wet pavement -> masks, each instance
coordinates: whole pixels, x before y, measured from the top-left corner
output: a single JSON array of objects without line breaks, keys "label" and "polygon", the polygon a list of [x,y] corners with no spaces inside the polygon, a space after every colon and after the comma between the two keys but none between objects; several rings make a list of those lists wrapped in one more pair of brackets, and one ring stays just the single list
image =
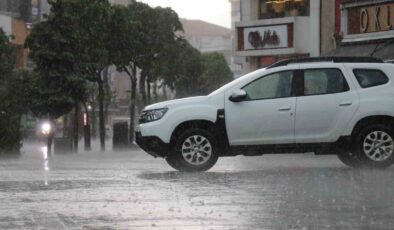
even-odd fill
[{"label": "wet pavement", "polygon": [[206,173],[180,173],[173,170],[161,159],[155,159],[139,150],[127,152],[82,152],[78,154],[46,156],[39,145],[27,144],[20,159],[0,159],[0,229],[227,229],[394,229],[394,167],[384,171],[356,170],[345,167],[335,156],[315,156],[311,154],[297,155],[268,155],[261,157],[237,157],[220,159],[215,167]]}]

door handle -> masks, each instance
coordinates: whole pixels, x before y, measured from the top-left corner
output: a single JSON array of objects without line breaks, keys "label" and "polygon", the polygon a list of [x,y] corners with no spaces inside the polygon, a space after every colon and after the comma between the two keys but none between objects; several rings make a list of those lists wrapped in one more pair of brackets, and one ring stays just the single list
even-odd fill
[{"label": "door handle", "polygon": [[343,101],[345,102],[342,102],[338,105],[341,106],[348,106],[352,105],[352,102],[348,101]]},{"label": "door handle", "polygon": [[280,108],[279,107],[279,111],[290,111],[291,109],[291,107],[289,106],[285,106]]}]

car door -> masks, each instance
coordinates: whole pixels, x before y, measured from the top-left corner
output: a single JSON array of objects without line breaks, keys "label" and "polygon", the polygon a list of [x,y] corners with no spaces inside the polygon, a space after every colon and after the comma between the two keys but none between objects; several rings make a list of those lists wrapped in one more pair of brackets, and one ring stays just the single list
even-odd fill
[{"label": "car door", "polygon": [[342,65],[334,65],[323,68],[319,68],[315,65],[311,65],[300,69],[303,72],[301,81],[304,88],[302,95],[298,95],[296,102],[296,114],[295,129],[296,143],[321,143],[334,142],[338,139],[357,109],[358,103],[358,96],[354,89],[354,85],[350,78],[345,77],[346,72]]},{"label": "car door", "polygon": [[[226,93],[225,99],[226,126],[229,139],[230,145],[254,145],[277,144],[289,144],[294,143],[294,123],[296,98],[293,96],[292,87],[295,70],[291,69],[265,75],[258,78]],[[229,100],[231,93],[240,89],[244,90],[247,95],[246,99],[238,102],[233,102]]]}]

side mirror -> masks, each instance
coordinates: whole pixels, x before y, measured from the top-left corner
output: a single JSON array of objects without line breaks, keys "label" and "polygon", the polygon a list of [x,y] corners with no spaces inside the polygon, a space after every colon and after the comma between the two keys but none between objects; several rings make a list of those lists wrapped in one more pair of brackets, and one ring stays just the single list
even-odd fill
[{"label": "side mirror", "polygon": [[247,98],[247,94],[245,90],[239,89],[235,91],[231,94],[231,95],[229,99],[230,101],[235,102],[240,102],[246,99]]}]

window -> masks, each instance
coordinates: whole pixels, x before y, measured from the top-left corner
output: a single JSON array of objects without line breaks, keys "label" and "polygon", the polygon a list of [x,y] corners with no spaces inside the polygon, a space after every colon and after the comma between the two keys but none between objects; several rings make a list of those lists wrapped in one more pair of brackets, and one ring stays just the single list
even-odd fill
[{"label": "window", "polygon": [[329,94],[337,93],[342,92],[350,90],[349,89],[348,85],[340,70],[336,69],[309,69],[304,71],[304,95],[306,96],[310,95]]},{"label": "window", "polygon": [[388,77],[380,70],[374,69],[355,69],[353,71],[357,79],[357,80],[362,88],[366,88],[385,84],[389,81]]},{"label": "window", "polygon": [[246,92],[249,100],[269,99],[276,98],[282,98],[291,96],[291,92],[293,75],[293,71],[285,71],[265,76],[251,83],[243,88]]},{"label": "window", "polygon": [[260,0],[260,11],[259,13],[260,19],[264,19],[284,17],[307,16],[309,16],[309,4],[310,6],[309,0]]}]

